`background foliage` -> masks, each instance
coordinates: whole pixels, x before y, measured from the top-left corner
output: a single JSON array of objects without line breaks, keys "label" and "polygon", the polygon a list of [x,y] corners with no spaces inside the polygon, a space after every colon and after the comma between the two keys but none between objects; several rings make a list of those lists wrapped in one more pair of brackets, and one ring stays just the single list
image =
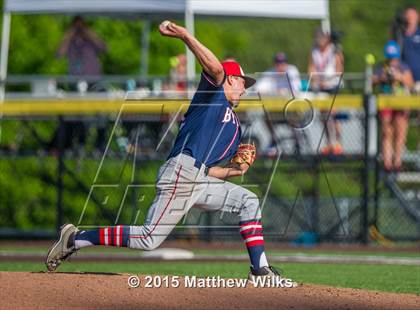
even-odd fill
[{"label": "background foliage", "polygon": [[[287,51],[291,63],[295,63],[302,72],[306,72],[307,60],[312,43],[313,32],[319,25],[318,21],[305,20],[246,18],[224,18],[196,17],[196,36],[220,58],[232,56],[242,62],[247,71],[254,72],[262,71],[270,67],[273,54],[278,51]],[[371,0],[367,1],[355,0],[330,0],[330,10],[332,26],[344,33],[342,43],[346,58],[346,72],[362,71],[364,63],[363,56],[367,53],[373,53],[378,58],[382,58],[382,48],[389,35],[389,26],[397,10],[414,2],[409,0]],[[66,60],[57,59],[55,54],[62,38],[71,21],[71,17],[58,15],[28,16],[13,15],[12,24],[9,73],[31,74],[40,73],[51,74],[66,73]],[[107,18],[93,18],[88,16],[89,25],[106,41],[109,49],[107,54],[103,55],[104,71],[110,74],[138,74],[140,66],[140,39],[143,22],[139,20],[123,20]],[[165,75],[169,70],[169,57],[184,51],[184,47],[181,42],[161,37],[157,31],[158,22],[153,22],[150,43],[150,74]]]}]

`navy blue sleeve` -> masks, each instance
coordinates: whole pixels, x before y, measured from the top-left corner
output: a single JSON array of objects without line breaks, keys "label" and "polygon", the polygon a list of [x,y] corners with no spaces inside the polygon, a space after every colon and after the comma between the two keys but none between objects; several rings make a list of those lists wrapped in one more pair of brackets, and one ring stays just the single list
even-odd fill
[{"label": "navy blue sleeve", "polygon": [[203,104],[207,104],[212,103],[219,100],[218,98],[223,91],[224,93],[223,84],[226,77],[226,74],[221,84],[217,85],[213,78],[208,74],[203,71],[201,74],[201,78],[197,89],[191,101],[190,110],[195,106]]},{"label": "navy blue sleeve", "polygon": [[206,91],[213,90],[217,90],[221,88],[226,78],[226,74],[225,74],[222,82],[221,82],[219,86],[214,80],[214,78],[204,71],[202,71],[201,76],[200,82],[198,88],[198,90],[208,90]]}]

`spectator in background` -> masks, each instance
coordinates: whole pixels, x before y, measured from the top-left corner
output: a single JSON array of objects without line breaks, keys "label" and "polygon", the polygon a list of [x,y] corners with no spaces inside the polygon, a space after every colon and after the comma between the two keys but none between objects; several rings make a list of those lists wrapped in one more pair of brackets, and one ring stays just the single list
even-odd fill
[{"label": "spectator in background", "polygon": [[[296,66],[288,63],[287,56],[283,51],[278,53],[273,56],[273,67],[263,73],[261,77],[257,82],[255,87],[257,92],[264,96],[276,96],[288,98],[292,98],[297,97],[301,89],[301,83],[300,74]],[[271,122],[266,118],[264,118],[266,126],[271,135],[271,141],[264,152],[267,156],[277,156],[277,150],[275,136],[275,131]]]},{"label": "spectator in background", "polygon": [[419,14],[416,8],[411,6],[406,8],[404,12],[405,21],[406,21],[405,31],[402,37],[402,61],[406,63],[411,70],[415,84],[414,88],[416,92],[420,94],[420,37],[419,18]]},{"label": "spectator in background", "polygon": [[[407,133],[409,110],[402,110],[384,109],[380,112],[382,127],[382,152],[385,171],[400,170],[402,163],[401,157],[405,144]],[[400,61],[401,54],[399,45],[395,41],[391,40],[385,45],[384,50],[385,62],[378,65],[375,69],[374,74],[372,79],[374,84],[380,86],[380,93],[393,94],[408,94],[413,85],[413,80],[411,72],[407,65]]]},{"label": "spectator in background", "polygon": [[[330,34],[319,28],[315,33],[315,45],[311,52],[309,59],[308,73],[310,77],[310,90],[314,92],[324,92],[334,95],[338,90],[340,81],[340,77],[344,69],[344,56],[340,48],[332,42]],[[339,115],[333,112],[328,119],[328,113],[321,113],[326,131],[327,145],[320,151],[324,154],[332,153],[337,155],[342,153],[341,138],[341,128],[338,121]]]},{"label": "spectator in background", "polygon": [[[76,16],[73,20],[70,28],[66,33],[57,53],[59,57],[66,57],[68,61],[68,74],[79,76],[98,76],[102,74],[102,67],[99,55],[107,50],[106,44],[88,27],[82,17]],[[70,148],[73,143],[73,139],[77,138],[79,145],[84,146],[86,139],[87,129],[83,121],[66,121],[64,125],[66,134],[64,144],[65,148]],[[106,122],[101,120],[97,130],[96,147],[103,150],[105,147],[105,140]],[[88,88],[88,84],[82,78],[77,84],[78,91],[84,93]],[[57,145],[57,135],[55,135],[53,144]]]},{"label": "spectator in background", "polygon": [[76,16],[73,20],[72,25],[65,35],[63,40],[58,50],[58,57],[66,57],[68,60],[68,73],[72,75],[100,75],[102,72],[102,68],[99,55],[107,50],[106,44],[91,30],[80,16]]},{"label": "spectator in background", "polygon": [[273,96],[280,96],[289,98],[297,96],[301,89],[301,81],[299,72],[296,66],[289,64],[287,60],[287,55],[282,52],[278,52],[274,57],[274,67],[268,70],[263,73],[261,78],[257,82],[256,88],[258,92],[264,95]]}]

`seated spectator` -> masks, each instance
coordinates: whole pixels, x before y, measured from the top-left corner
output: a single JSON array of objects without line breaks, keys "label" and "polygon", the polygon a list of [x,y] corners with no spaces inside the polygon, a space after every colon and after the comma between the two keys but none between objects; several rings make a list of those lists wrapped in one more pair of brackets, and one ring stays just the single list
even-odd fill
[{"label": "seated spectator", "polygon": [[[330,34],[325,32],[321,29],[317,29],[315,33],[315,45],[311,52],[309,59],[308,73],[310,77],[310,90],[314,92],[324,92],[334,95],[338,90],[341,77],[340,77],[344,69],[344,56],[340,48],[339,48],[332,42]],[[321,113],[326,131],[327,145],[320,151],[324,154],[332,153],[336,155],[340,154],[343,152],[341,144],[341,127],[338,121],[338,115],[333,111],[330,116],[329,113]]]},{"label": "seated spectator", "polygon": [[256,90],[263,95],[274,96],[280,96],[289,98],[297,96],[300,91],[301,87],[301,81],[299,72],[296,66],[289,64],[287,60],[287,55],[281,51],[274,56],[274,67],[264,72],[262,76],[258,81],[256,86]]},{"label": "seated spectator", "polygon": [[[400,170],[402,163],[401,157],[405,144],[407,133],[409,110],[395,110],[387,108],[380,111],[382,127],[382,153],[385,171]],[[392,94],[408,94],[413,85],[413,80],[412,75],[408,66],[400,61],[400,46],[394,41],[389,41],[384,48],[385,61],[376,67],[372,78],[374,85],[379,86],[381,93]]]}]

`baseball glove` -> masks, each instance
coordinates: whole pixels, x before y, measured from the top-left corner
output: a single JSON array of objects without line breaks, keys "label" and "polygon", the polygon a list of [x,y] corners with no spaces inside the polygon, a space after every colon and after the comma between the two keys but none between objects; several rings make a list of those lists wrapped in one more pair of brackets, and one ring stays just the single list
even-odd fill
[{"label": "baseball glove", "polygon": [[236,164],[240,164],[238,165],[245,163],[249,165],[250,166],[252,165],[256,158],[256,148],[254,144],[240,144],[237,150],[237,153],[232,157],[231,162],[231,163]]}]

